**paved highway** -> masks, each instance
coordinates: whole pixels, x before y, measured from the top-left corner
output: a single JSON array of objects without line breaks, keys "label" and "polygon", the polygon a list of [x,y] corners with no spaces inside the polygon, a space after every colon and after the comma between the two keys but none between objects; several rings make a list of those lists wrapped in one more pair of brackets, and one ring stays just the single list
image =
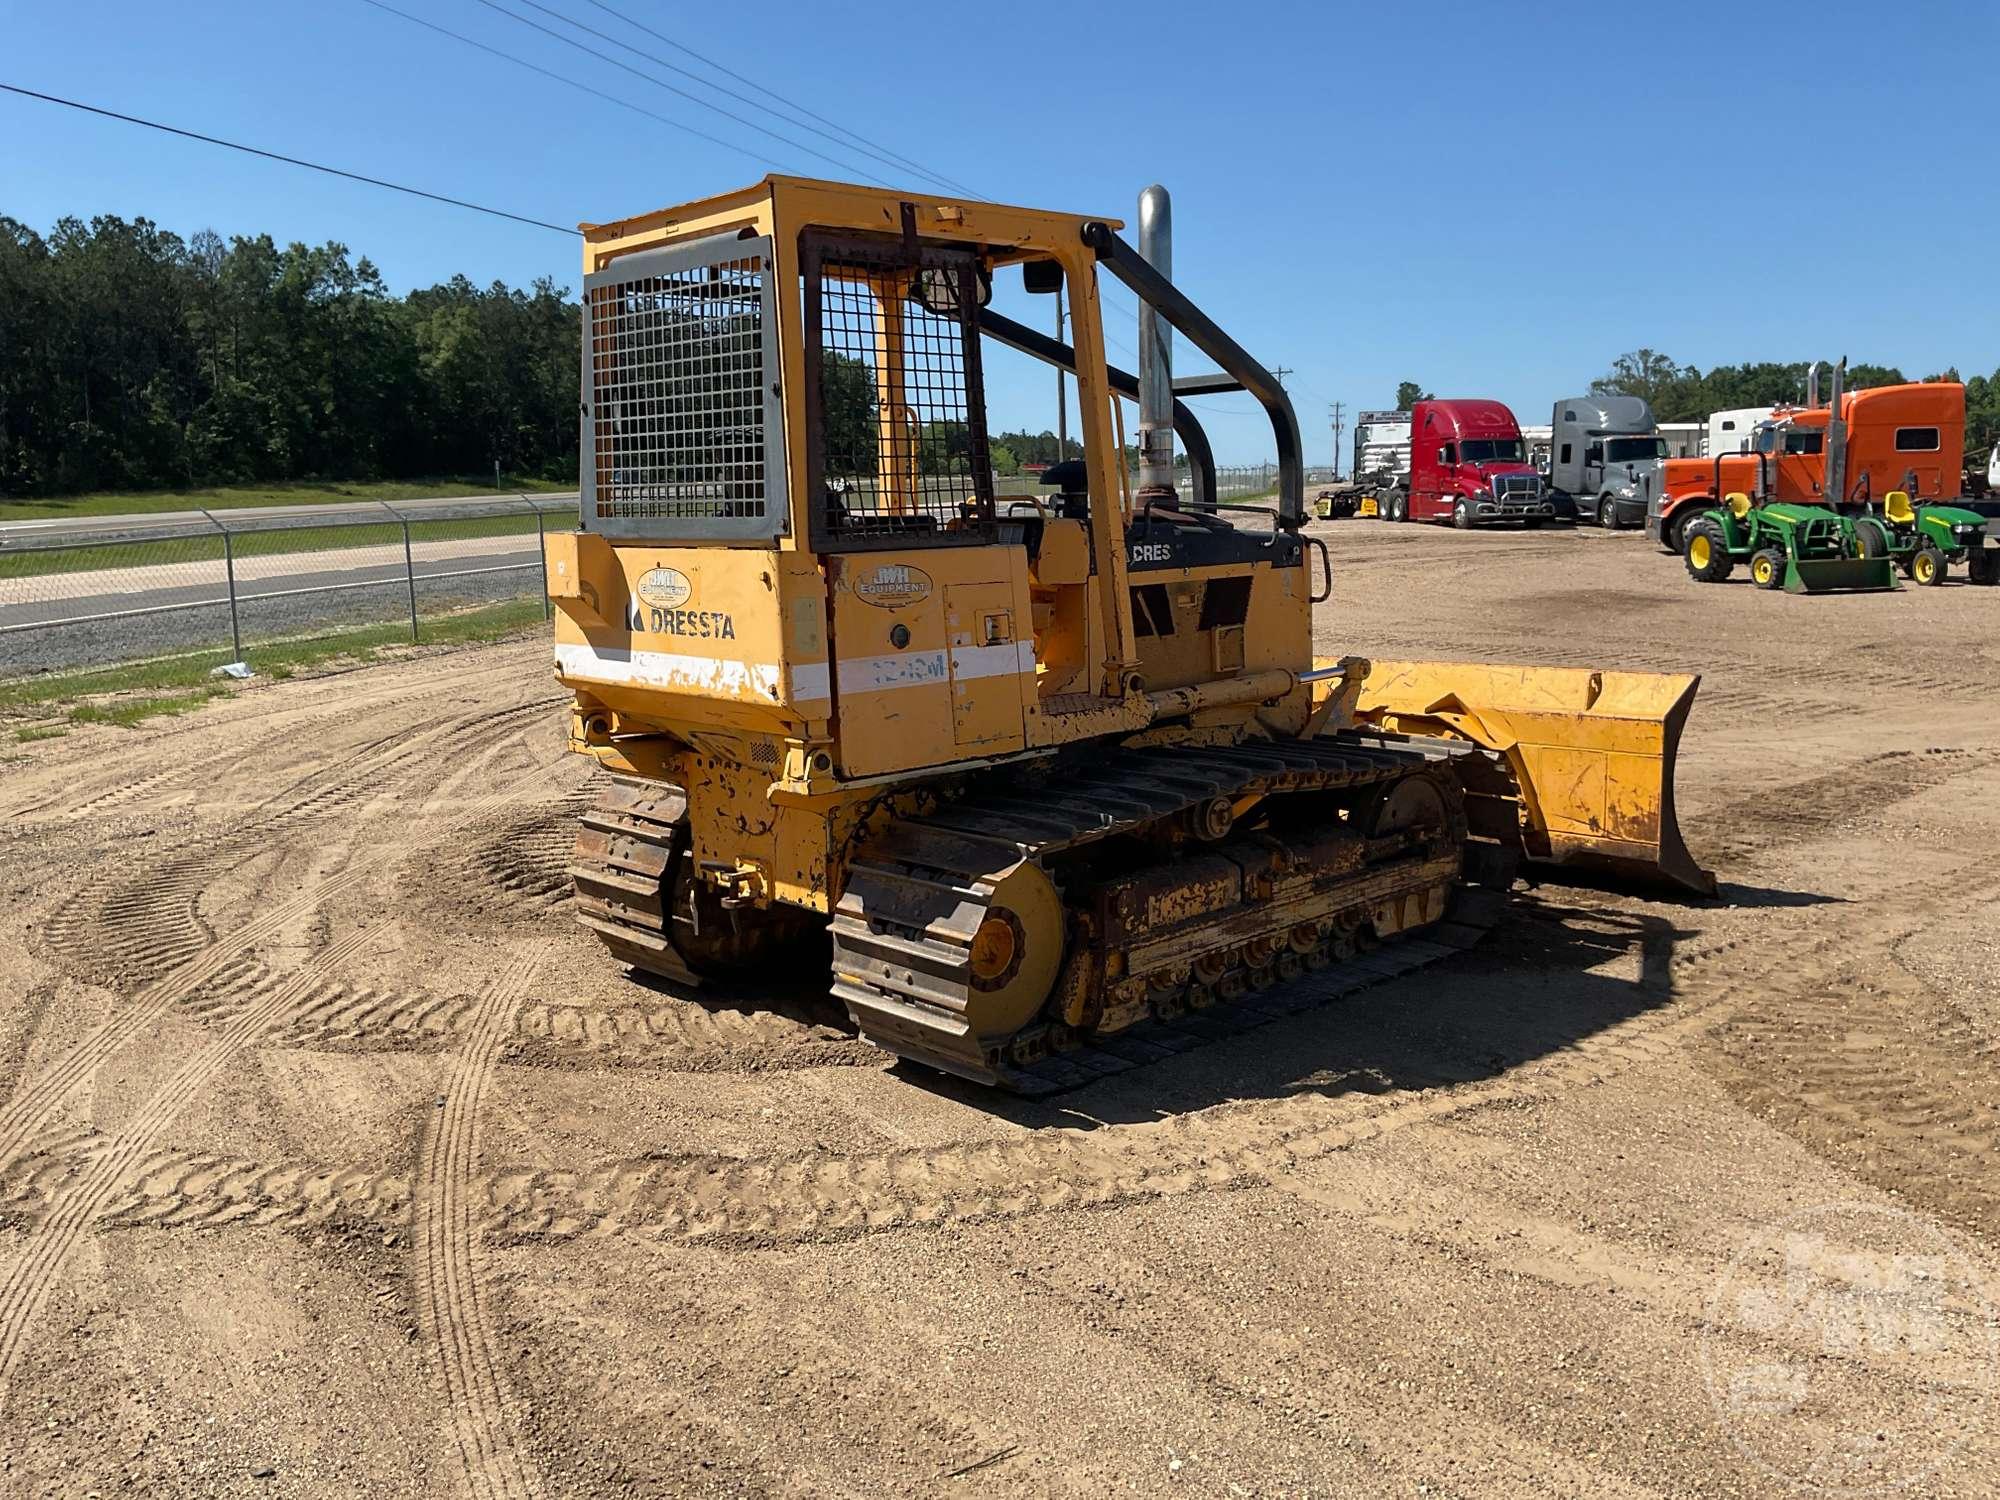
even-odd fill
[{"label": "paved highway", "polygon": [[[221,557],[7,576],[5,559],[24,532],[45,544],[53,539],[32,522],[0,527],[0,676],[119,661],[230,644],[229,581]],[[538,538],[531,534],[412,541],[407,571],[403,542],[239,556],[234,561],[238,624],[249,656],[253,642],[349,625],[407,618],[412,572],[420,616],[463,605],[536,594],[542,589]],[[143,536],[214,537],[214,530],[175,529],[160,517],[92,518],[87,527],[92,538],[136,533],[126,545],[103,548],[103,555],[123,560],[173,555],[172,544],[148,546]],[[550,524],[570,524],[569,513],[551,511]],[[64,541],[83,528],[65,527]]]}]

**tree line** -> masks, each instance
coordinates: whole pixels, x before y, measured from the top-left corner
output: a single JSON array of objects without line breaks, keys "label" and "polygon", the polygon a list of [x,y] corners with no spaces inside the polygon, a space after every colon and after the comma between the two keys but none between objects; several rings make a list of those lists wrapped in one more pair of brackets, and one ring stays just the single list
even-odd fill
[{"label": "tree line", "polygon": [[[1591,394],[1620,394],[1644,397],[1658,422],[1701,421],[1715,411],[1803,402],[1807,393],[1809,362],[1759,362],[1714,366],[1705,372],[1647,347],[1618,356],[1609,371],[1590,383]],[[2000,369],[1990,376],[1975,375],[1966,380],[1966,459],[1983,469],[1986,454],[2000,438]],[[1897,367],[1862,362],[1848,365],[1844,386],[1850,390],[1903,383],[1910,379]],[[1418,383],[1406,381],[1397,386],[1398,409],[1407,410],[1431,395]],[[1921,377],[1926,380],[1960,381],[1955,368]],[[1830,374],[1823,368],[1821,397],[1824,401],[1830,389]]]},{"label": "tree line", "polygon": [[564,480],[576,476],[579,310],[566,290],[543,278],[525,292],[497,282],[483,290],[462,277],[396,298],[374,265],[339,244],[277,246],[268,235],[229,239],[206,230],[185,240],[143,218],[61,219],[47,235],[0,215],[0,493],[20,495],[318,478],[406,478],[478,475],[492,470]]}]

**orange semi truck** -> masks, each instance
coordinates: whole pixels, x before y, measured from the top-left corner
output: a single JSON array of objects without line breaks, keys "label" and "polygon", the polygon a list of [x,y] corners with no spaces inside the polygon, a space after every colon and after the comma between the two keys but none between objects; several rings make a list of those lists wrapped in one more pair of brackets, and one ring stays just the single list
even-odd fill
[{"label": "orange semi truck", "polygon": [[1951,381],[1895,385],[1842,393],[1837,369],[1829,402],[1821,406],[1810,393],[1805,407],[1779,407],[1757,430],[1751,451],[1667,460],[1661,488],[1647,518],[1647,533],[1669,551],[1680,554],[1686,525],[1734,492],[1756,499],[1818,505],[1852,513],[1879,504],[1890,490],[1906,491],[1913,501],[1951,499],[1958,496],[1965,423],[1964,385]]}]

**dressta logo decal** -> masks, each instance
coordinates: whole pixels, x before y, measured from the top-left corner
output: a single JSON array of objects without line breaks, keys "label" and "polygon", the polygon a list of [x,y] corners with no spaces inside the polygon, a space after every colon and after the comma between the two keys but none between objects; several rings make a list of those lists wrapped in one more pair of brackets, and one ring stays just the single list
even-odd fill
[{"label": "dressta logo decal", "polygon": [[906,564],[880,564],[858,574],[854,587],[856,595],[865,603],[892,609],[919,603],[930,596],[933,581],[922,569]]},{"label": "dressta logo decal", "polygon": [[693,588],[691,580],[679,570],[667,567],[654,567],[640,577],[635,591],[639,599],[648,605],[664,609],[675,609],[687,603],[692,596]]}]

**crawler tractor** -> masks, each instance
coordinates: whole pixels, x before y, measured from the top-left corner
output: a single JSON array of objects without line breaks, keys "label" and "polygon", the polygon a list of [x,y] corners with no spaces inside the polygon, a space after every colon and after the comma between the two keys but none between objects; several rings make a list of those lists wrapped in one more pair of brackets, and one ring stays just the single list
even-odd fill
[{"label": "crawler tractor", "polygon": [[1725,582],[1739,563],[1747,563],[1752,583],[1761,588],[1801,593],[1894,589],[1897,585],[1887,557],[1863,552],[1851,521],[1826,508],[1779,502],[1756,505],[1746,494],[1730,494],[1727,505],[1702,513],[1684,532],[1683,558],[1689,575],[1698,582]]},{"label": "crawler tractor", "polygon": [[[897,1055],[981,1082],[1037,1090],[1093,1076],[1091,1060],[1141,1023],[1181,1044],[1225,1026],[1250,992],[1346,963],[1381,974],[1448,950],[1413,935],[1464,939],[1468,881],[1505,886],[1520,856],[1712,887],[1680,842],[1671,800],[1672,762],[1697,679],[1633,673],[1317,659],[1311,653],[1313,603],[1330,593],[1326,548],[1306,538],[1300,429],[1281,385],[1170,282],[1163,190],[1142,199],[1142,256],[1109,220],[772,176],[746,191],[585,229],[581,526],[547,540],[557,674],[574,693],[570,743],[607,770],[601,802],[583,819],[573,870],[581,919],[620,961],[681,986],[829,944],[830,985],[863,1035]],[[1085,451],[1049,496],[1007,493],[988,460],[983,368],[1004,347],[1074,376]],[[1270,418],[1281,472],[1275,507],[1217,507],[1210,446],[1176,392],[1248,390]],[[1145,379],[1107,365],[1098,292],[1107,273],[1141,300]],[[995,310],[990,293],[1004,277],[1026,292],[1069,292],[1075,344],[1062,344]],[[1174,381],[1168,325],[1221,368]],[[1139,484],[1121,464],[1125,398],[1139,401]],[[1193,502],[1175,499],[1174,437],[1193,470]]]},{"label": "crawler tractor", "polygon": [[1935,503],[1913,503],[1908,493],[1898,490],[1885,495],[1880,513],[1871,511],[1852,522],[1858,550],[1862,556],[1891,560],[1911,579],[1924,587],[1943,584],[1953,563],[1964,562],[1970,582],[1988,586],[2000,581],[2000,547],[1985,546],[1987,519],[1976,511]]}]

